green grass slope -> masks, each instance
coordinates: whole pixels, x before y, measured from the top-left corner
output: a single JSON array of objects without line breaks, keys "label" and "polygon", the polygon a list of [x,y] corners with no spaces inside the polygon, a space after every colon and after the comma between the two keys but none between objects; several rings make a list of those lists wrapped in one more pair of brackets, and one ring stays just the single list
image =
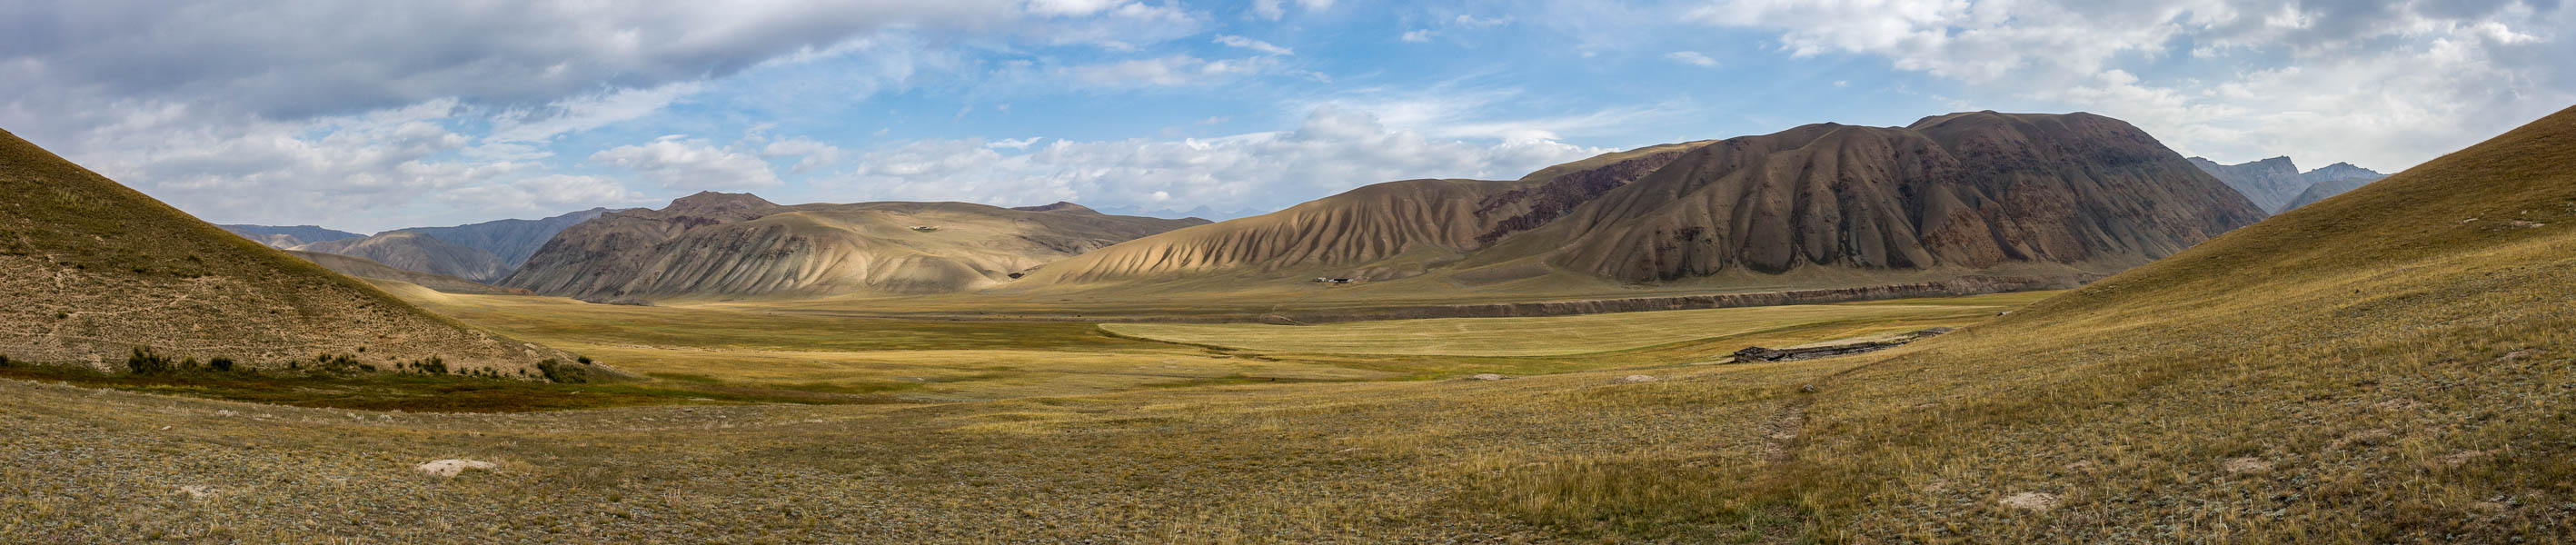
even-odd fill
[{"label": "green grass slope", "polygon": [[2576,435],[2569,403],[2576,386],[2576,304],[2576,109],[2571,109],[2341,196],[2304,207],[1979,327],[1911,346],[1822,381],[1801,414],[1806,438],[1769,479],[1776,492],[1816,517],[1810,529],[1834,541],[2105,542],[2550,542],[2576,538]]},{"label": "green grass slope", "polygon": [[421,310],[361,282],[227,232],[54,155],[9,133],[0,132],[0,354],[24,362],[121,366],[134,349],[149,349],[173,359],[225,357],[247,366],[282,366],[324,354],[351,354],[380,367],[438,356],[452,369],[490,370],[515,376],[544,359],[573,360],[567,353],[478,331]]}]

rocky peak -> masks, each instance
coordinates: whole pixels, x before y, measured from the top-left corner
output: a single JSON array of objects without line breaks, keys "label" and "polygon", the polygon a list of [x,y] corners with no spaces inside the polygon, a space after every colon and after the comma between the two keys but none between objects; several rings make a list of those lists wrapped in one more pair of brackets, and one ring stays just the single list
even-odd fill
[{"label": "rocky peak", "polygon": [[749,193],[724,193],[709,191],[704,191],[677,199],[664,209],[665,212],[681,212],[697,214],[708,214],[777,206],[773,203]]}]

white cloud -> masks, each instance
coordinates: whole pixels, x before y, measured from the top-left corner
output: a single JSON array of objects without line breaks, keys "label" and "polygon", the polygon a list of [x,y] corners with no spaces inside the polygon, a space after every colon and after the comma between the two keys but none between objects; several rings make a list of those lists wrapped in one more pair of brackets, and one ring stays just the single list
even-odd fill
[{"label": "white cloud", "polygon": [[1032,137],[1021,139],[1005,139],[995,140],[987,144],[987,147],[994,149],[1004,149],[1025,150],[1030,146],[1045,139],[1042,137]]},{"label": "white cloud", "polygon": [[1469,15],[1461,14],[1450,20],[1453,26],[1464,28],[1489,28],[1506,24],[1512,21],[1512,17],[1504,16],[1499,16],[1488,18],[1480,18]]},{"label": "white cloud", "polygon": [[1674,51],[1663,56],[1667,59],[1685,64],[1703,67],[1714,67],[1720,64],[1716,60],[1704,54],[1694,51]]},{"label": "white cloud", "polygon": [[1054,141],[1025,154],[1004,155],[994,151],[994,143],[977,139],[916,141],[862,155],[855,163],[861,166],[829,184],[876,199],[957,200],[998,204],[1067,200],[1099,205],[1208,206],[1220,209],[1276,207],[1372,183],[1423,177],[1515,178],[1541,167],[1610,151],[1544,140],[1513,139],[1481,143],[1428,137],[1415,131],[1389,126],[1370,113],[1320,106],[1296,130],[1185,140]]},{"label": "white cloud", "polygon": [[1030,13],[1049,16],[1086,16],[1095,14],[1126,3],[1129,0],[1029,0],[1026,4],[1026,8]]},{"label": "white cloud", "polygon": [[1158,58],[1130,60],[1107,64],[1070,67],[1064,71],[1077,80],[1093,85],[1108,87],[1186,86],[1207,84],[1262,72],[1276,64],[1268,57],[1236,59],[1203,60],[1189,55],[1173,55]]},{"label": "white cloud", "polygon": [[793,137],[781,139],[770,140],[760,148],[760,157],[774,159],[794,157],[800,159],[789,171],[794,174],[803,174],[818,168],[838,164],[842,150],[835,146],[804,137]]},{"label": "white cloud", "polygon": [[[2563,29],[2576,28],[2576,16],[2553,1],[2498,0],[2400,3],[2357,0],[2178,0],[2076,4],[2042,2],[1861,0],[1818,2],[1787,0],[1730,0],[1706,3],[1690,15],[1700,23],[1779,30],[1780,46],[1794,57],[1855,52],[1887,58],[1895,68],[1963,81],[1989,93],[2119,117],[2136,123],[2177,149],[2222,160],[2242,160],[2286,154],[2311,165],[2345,160],[2386,171],[2403,168],[2466,145],[2576,102],[2576,73],[2569,72],[2576,50]],[[2154,81],[2139,77],[2153,62],[2175,55],[2207,60],[2242,55],[2243,61],[2203,61],[2200,68]]]},{"label": "white cloud", "polygon": [[546,175],[502,183],[461,188],[441,195],[444,199],[485,210],[519,212],[545,212],[577,207],[612,206],[644,203],[647,199],[643,194],[629,189],[617,180],[599,176]]},{"label": "white cloud", "polygon": [[1429,42],[1434,35],[1433,31],[1426,29],[1418,29],[1403,33],[1400,37],[1403,42],[1420,43],[1424,43]]},{"label": "white cloud", "polygon": [[[1275,20],[1282,18],[1285,14],[1282,0],[1254,0],[1251,7],[1251,11],[1254,16],[1264,19]],[[1331,8],[1336,0],[1296,0],[1296,4],[1308,11],[1321,11]]]},{"label": "white cloud", "polygon": [[635,172],[666,189],[690,190],[755,188],[780,186],[781,182],[765,161],[749,153],[715,147],[705,140],[674,135],[660,138],[646,144],[622,146],[597,152],[588,159],[592,163],[613,166]]},{"label": "white cloud", "polygon": [[704,88],[703,82],[688,81],[672,83],[650,88],[623,89],[589,94],[554,101],[540,107],[511,109],[492,116],[493,128],[484,139],[489,142],[503,143],[512,142],[534,143],[543,142],[560,135],[594,129],[613,123],[640,118],[658,111]]},{"label": "white cloud", "polygon": [[1247,49],[1275,55],[1294,55],[1292,50],[1262,41],[1234,35],[1220,35],[1215,38],[1215,43],[1232,47]]}]

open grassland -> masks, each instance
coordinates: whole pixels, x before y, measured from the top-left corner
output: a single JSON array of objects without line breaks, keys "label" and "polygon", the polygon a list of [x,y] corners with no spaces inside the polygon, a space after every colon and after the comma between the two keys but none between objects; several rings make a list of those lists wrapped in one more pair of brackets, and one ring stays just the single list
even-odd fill
[{"label": "open grassland", "polygon": [[[1693,542],[1795,534],[1798,514],[1743,490],[1760,485],[1726,477],[1757,471],[1778,441],[1771,423],[1803,384],[1839,367],[1809,363],[1698,367],[1661,372],[1659,382],[1622,384],[1615,373],[1578,373],[1511,380],[1220,386],[923,406],[747,406],[663,407],[504,415],[386,414],[118,394],[0,381],[0,455],[12,460],[0,474],[0,534],[71,541],[316,542],[337,539],[373,542],[864,543],[971,543],[1570,542],[1634,535]],[[415,473],[410,465],[446,457],[498,462],[498,470],[444,479]],[[1690,500],[1700,516],[1689,524],[1649,526],[1638,505]]]},{"label": "open grassland", "polygon": [[[65,541],[1007,542],[1090,543],[1458,542],[2555,543],[2576,539],[2576,304],[2576,109],[2472,149],[2211,241],[2179,255],[1951,334],[1886,352],[1810,361],[1718,366],[1671,365],[1752,336],[1642,348],[1582,358],[1381,357],[1311,360],[1411,377],[1509,361],[1567,372],[1514,379],[1215,385],[928,405],[652,407],[510,415],[421,415],[302,409],[0,382],[0,506],[0,534]],[[441,480],[410,471],[409,464],[452,456],[499,462],[497,471]]]},{"label": "open grassland", "polygon": [[1489,356],[1562,356],[1632,349],[1665,344],[1835,324],[1859,325],[1898,322],[1954,320],[1962,324],[1985,319],[2048,295],[2041,293],[1934,299],[1912,299],[1861,304],[1803,305],[1519,318],[1457,318],[1348,322],[1306,326],[1253,324],[1122,323],[1102,324],[1100,328],[1121,335],[1161,341],[1249,350],[1306,353]]},{"label": "open grassland", "polygon": [[[1918,300],[1919,304],[1801,307],[1786,314],[1766,307],[1685,311],[1694,321],[1662,324],[1647,313],[1551,318],[1438,320],[1442,322],[1492,323],[1509,328],[1509,334],[1568,342],[1597,335],[1645,341],[1616,343],[1617,353],[1595,354],[1601,350],[1499,352],[1464,343],[1451,350],[1412,348],[1372,354],[1338,354],[1312,347],[1151,341],[1110,334],[1089,323],[910,320],[767,312],[732,307],[652,307],[588,304],[561,298],[446,294],[396,286],[391,291],[425,307],[475,325],[584,354],[624,370],[672,383],[890,396],[917,401],[964,401],[1232,383],[1421,380],[1478,373],[1537,374],[1599,369],[1652,368],[1723,360],[1729,352],[1757,343],[1783,345],[1861,335],[1972,323],[2038,298],[2030,294]],[[1322,332],[1377,323],[1358,322],[1316,327]],[[1711,324],[1734,324],[1733,329],[1713,330]],[[1431,336],[1410,334],[1418,345]]]}]

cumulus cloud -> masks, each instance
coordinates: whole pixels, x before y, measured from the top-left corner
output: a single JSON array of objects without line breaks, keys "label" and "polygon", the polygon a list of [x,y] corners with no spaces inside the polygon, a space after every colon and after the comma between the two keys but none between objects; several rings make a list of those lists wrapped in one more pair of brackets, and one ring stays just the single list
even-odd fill
[{"label": "cumulus cloud", "polygon": [[1428,43],[1434,35],[1433,31],[1426,29],[1418,29],[1405,32],[1399,36],[1401,41],[1413,43]]},{"label": "cumulus cloud", "polygon": [[[2424,2],[2248,0],[2177,0],[2095,3],[1878,0],[1811,2],[1788,0],[1726,0],[1704,4],[1689,15],[1702,24],[1777,29],[1780,48],[1794,56],[1855,52],[1885,57],[1897,68],[1958,80],[1985,90],[2128,119],[2184,151],[2240,161],[2286,153],[2307,164],[2345,160],[2380,169],[2400,169],[2468,144],[2576,101],[2566,60],[2576,56],[2562,29],[2576,28],[2576,18],[2553,1]],[[2209,65],[2244,67],[2151,80],[2138,76],[2151,62],[2177,55],[2212,60],[2236,55],[2240,60]]]},{"label": "cumulus cloud", "polygon": [[1545,140],[1519,139],[1483,142],[1436,138],[1381,122],[1377,115],[1323,106],[1312,111],[1295,130],[1185,140],[1054,141],[1025,154],[1004,155],[990,142],[978,139],[916,141],[864,154],[855,161],[859,167],[827,183],[874,198],[914,200],[959,200],[1000,204],[1062,200],[1112,205],[1207,206],[1223,209],[1275,207],[1372,183],[1427,177],[1516,178],[1538,168],[1610,151]]},{"label": "cumulus cloud", "polygon": [[[0,9],[24,16],[0,17],[0,79],[12,85],[0,98],[0,126],[190,211],[229,222],[328,223],[346,228],[395,228],[422,217],[456,213],[426,207],[523,194],[575,195],[555,170],[579,161],[552,158],[565,137],[648,118],[694,100],[727,76],[827,58],[865,57],[843,76],[768,91],[773,98],[828,93],[842,101],[912,77],[920,66],[972,67],[921,46],[961,34],[1020,43],[1131,48],[1199,33],[1202,19],[1172,2],[973,0],[920,3],[877,2],[728,4],[697,2],[602,3],[588,1],[335,3],[269,0],[180,5],[135,0],[28,1]],[[733,156],[776,153],[794,155],[798,172],[833,165],[835,150],[801,142],[777,142],[765,148],[728,151]],[[776,183],[735,160],[714,162],[743,183]],[[644,161],[643,152],[671,150],[648,144],[610,157]],[[1199,73],[1229,73],[1232,63],[1206,62]]]},{"label": "cumulus cloud", "polygon": [[780,186],[781,182],[766,162],[750,153],[717,147],[704,140],[674,135],[660,138],[646,144],[621,146],[597,152],[589,158],[589,162],[630,170],[667,189],[744,189]]}]

